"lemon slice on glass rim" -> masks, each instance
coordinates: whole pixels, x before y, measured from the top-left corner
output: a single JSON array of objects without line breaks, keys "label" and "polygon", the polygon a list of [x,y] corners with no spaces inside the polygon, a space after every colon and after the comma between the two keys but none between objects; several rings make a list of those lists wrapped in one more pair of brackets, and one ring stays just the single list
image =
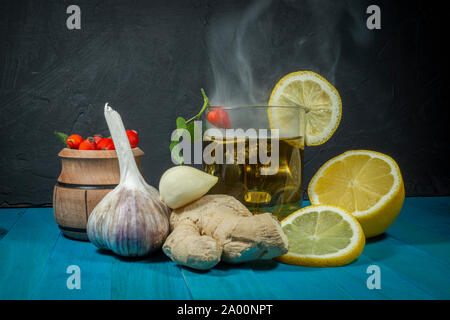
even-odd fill
[{"label": "lemon slice on glass rim", "polygon": [[322,144],[330,138],[338,127],[341,118],[342,110],[342,104],[340,96],[337,90],[324,78],[316,73],[309,71],[297,71],[289,74],[283,77],[276,85],[271,94],[268,104],[270,106],[297,106],[304,107],[306,113],[305,118],[306,128],[299,128],[299,114],[298,110],[286,108],[268,108],[268,116],[271,129],[280,129],[280,137],[290,137],[305,136],[306,145],[313,146]]},{"label": "lemon slice on glass rim", "polygon": [[345,265],[353,261],[360,256],[365,245],[365,239],[363,231],[359,223],[350,213],[343,209],[335,206],[325,205],[312,205],[296,211],[284,219],[281,223],[282,228],[288,238],[289,246],[289,252],[276,258],[274,258],[282,263],[315,267],[336,267]]}]

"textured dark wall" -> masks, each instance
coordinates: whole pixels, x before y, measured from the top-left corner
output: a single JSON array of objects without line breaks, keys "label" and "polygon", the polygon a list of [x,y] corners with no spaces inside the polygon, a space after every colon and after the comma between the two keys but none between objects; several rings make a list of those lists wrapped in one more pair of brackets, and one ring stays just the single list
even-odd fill
[{"label": "textured dark wall", "polygon": [[[286,73],[301,70],[317,71],[331,81],[340,92],[343,102],[343,118],[338,131],[326,144],[306,150],[305,183],[326,160],[349,149],[364,148],[387,153],[397,160],[403,173],[408,195],[450,195],[449,161],[446,156],[449,150],[448,75],[448,58],[442,48],[449,34],[442,21],[444,9],[425,1],[275,1],[261,4],[242,1],[93,1],[87,0],[65,1],[0,1],[0,162],[0,204],[26,203],[36,205],[52,202],[52,189],[60,170],[60,162],[56,156],[62,145],[53,135],[54,130],[85,135],[96,133],[108,134],[102,110],[106,101],[119,110],[127,127],[139,130],[141,139],[140,147],[147,153],[142,167],[150,184],[157,185],[161,173],[170,166],[169,139],[177,115],[190,116],[196,113],[203,101],[199,90],[203,86],[213,97],[218,93],[217,74],[211,63],[217,62],[217,55],[227,61],[222,81],[236,80],[244,92],[250,89],[258,101],[267,99],[274,84]],[[382,14],[382,30],[366,29],[366,7],[371,4],[379,4]],[[72,4],[79,5],[82,13],[81,30],[67,30],[66,25],[66,7]],[[248,69],[255,85],[250,88],[238,76],[243,67]],[[237,49],[242,50],[248,59],[244,64],[233,64]],[[218,43],[222,45],[222,52],[214,52]]]}]

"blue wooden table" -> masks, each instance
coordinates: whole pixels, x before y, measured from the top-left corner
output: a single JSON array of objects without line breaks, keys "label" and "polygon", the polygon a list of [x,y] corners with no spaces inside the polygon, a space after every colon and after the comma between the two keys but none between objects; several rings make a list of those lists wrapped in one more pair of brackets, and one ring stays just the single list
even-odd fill
[{"label": "blue wooden table", "polygon": [[[68,239],[62,235],[53,219],[52,208],[0,209],[0,299],[450,299],[450,197],[429,198],[407,198],[399,218],[385,235],[368,241],[361,256],[353,264],[337,268],[312,268],[286,265],[272,261],[261,261],[237,265],[220,264],[208,272],[200,272],[178,266],[161,253],[139,260],[128,260],[100,251],[90,243]],[[79,266],[81,289],[68,289],[67,280],[72,273],[65,273],[70,265]],[[380,267],[380,289],[368,289],[367,279],[372,275],[366,271],[371,264]]]}]

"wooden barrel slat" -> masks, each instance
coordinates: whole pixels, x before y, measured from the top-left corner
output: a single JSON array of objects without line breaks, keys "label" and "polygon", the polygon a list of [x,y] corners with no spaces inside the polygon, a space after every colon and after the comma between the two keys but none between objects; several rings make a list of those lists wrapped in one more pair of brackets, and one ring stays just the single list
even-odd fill
[{"label": "wooden barrel slat", "polygon": [[[65,148],[58,155],[62,161],[62,169],[57,183],[54,188],[53,203],[55,219],[63,233],[67,236],[76,239],[83,240],[87,240],[86,229],[87,220],[89,215],[95,207],[103,198],[108,193],[120,182],[120,171],[116,152],[103,150],[91,151],[74,150]],[[141,170],[141,162],[144,152],[138,148],[132,149],[139,170]]]},{"label": "wooden barrel slat", "polygon": [[95,207],[109,192],[113,190],[114,189],[100,189],[98,190],[87,190],[86,193],[86,203],[88,215],[89,217],[89,215]]},{"label": "wooden barrel slat", "polygon": [[82,229],[86,227],[87,220],[85,200],[86,194],[86,190],[66,188],[55,186],[55,201],[54,205],[55,217],[59,225]]}]

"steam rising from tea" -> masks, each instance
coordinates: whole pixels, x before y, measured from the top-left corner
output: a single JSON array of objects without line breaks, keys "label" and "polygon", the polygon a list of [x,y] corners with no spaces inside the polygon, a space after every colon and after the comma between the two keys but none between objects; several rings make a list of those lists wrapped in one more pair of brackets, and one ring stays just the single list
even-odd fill
[{"label": "steam rising from tea", "polygon": [[[276,83],[283,75],[293,71],[302,70],[309,70],[317,72],[323,75],[333,83],[340,56],[340,40],[338,36],[338,23],[346,11],[346,4],[342,2],[335,2],[319,0],[293,1],[278,1],[265,0],[253,2],[245,8],[231,8],[225,12],[217,13],[210,21],[210,27],[207,37],[208,52],[214,79],[214,86],[210,92],[212,105],[226,106],[235,105],[266,105],[271,91]],[[347,17],[355,19],[354,14],[350,12]],[[288,23],[293,20],[297,23]],[[360,38],[357,34],[355,40]]]}]

